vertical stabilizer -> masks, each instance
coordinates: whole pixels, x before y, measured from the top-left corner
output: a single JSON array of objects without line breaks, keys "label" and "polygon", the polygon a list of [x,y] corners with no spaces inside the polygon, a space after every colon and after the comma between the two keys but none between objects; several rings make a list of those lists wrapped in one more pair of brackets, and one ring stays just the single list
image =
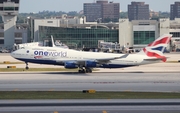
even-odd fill
[{"label": "vertical stabilizer", "polygon": [[160,37],[153,42],[149,44],[148,45],[148,46],[142,49],[138,54],[147,55],[149,57],[162,58],[163,61],[166,61],[166,58],[163,54],[165,50],[165,49],[168,45],[172,37],[172,35],[170,34],[164,34],[164,35]]}]

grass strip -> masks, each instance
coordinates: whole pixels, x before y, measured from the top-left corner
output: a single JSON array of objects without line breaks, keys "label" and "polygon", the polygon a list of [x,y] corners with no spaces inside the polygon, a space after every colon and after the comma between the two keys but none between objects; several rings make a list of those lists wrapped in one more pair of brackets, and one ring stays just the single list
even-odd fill
[{"label": "grass strip", "polygon": [[179,99],[180,97],[180,93],[171,93],[153,92],[97,92],[93,94],[87,93],[78,92],[74,91],[70,92],[56,91],[24,91],[4,91],[0,92],[0,97],[1,101],[3,99]]},{"label": "grass strip", "polygon": [[8,63],[0,62],[1,65],[5,64],[3,65],[12,64],[25,64],[25,62],[10,62]]},{"label": "grass strip", "polygon": [[176,61],[166,61],[166,63],[180,63],[180,62]]}]

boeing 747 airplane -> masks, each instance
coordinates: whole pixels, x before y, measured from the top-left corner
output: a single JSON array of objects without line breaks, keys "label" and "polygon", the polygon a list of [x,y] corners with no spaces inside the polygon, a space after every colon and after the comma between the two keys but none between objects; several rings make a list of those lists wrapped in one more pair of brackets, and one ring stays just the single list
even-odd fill
[{"label": "boeing 747 airplane", "polygon": [[26,47],[15,51],[11,53],[11,56],[17,59],[26,63],[26,69],[29,69],[28,64],[29,63],[45,64],[54,65],[64,66],[65,68],[70,69],[79,68],[79,73],[92,73],[92,69],[95,68],[121,68],[135,66],[154,63],[163,62],[161,61],[165,62],[166,58],[163,54],[164,51],[171,39],[172,35],[168,34],[165,34],[157,39],[146,47],[142,49],[139,53],[133,54],[123,54],[107,53],[89,52],[79,51],[68,49],[61,48],[47,47]]}]

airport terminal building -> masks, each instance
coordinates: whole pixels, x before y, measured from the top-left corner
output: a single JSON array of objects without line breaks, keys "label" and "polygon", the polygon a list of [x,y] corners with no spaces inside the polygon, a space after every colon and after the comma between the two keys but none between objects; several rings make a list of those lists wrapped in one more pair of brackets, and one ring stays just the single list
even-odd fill
[{"label": "airport terminal building", "polygon": [[44,25],[40,24],[35,19],[36,27],[38,23],[39,25],[38,30],[33,32],[37,34],[35,38],[38,41],[43,41],[47,44],[49,43],[50,39],[50,35],[54,36],[55,40],[59,40],[64,43],[68,45],[74,45],[79,48],[86,47],[98,47],[98,42],[102,40],[106,42],[111,42],[115,43],[116,42],[120,44],[122,46],[127,46],[137,48],[141,48],[152,42],[154,40],[160,36],[164,34],[169,34],[167,33],[173,34],[173,37],[171,42],[171,46],[176,46],[176,48],[180,48],[179,41],[180,43],[180,20],[179,18],[175,18],[175,20],[171,20],[168,18],[163,18],[158,21],[156,20],[135,20],[129,21],[129,19],[119,19],[119,23],[87,23],[81,18],[83,23],[77,23],[79,24],[73,23],[57,25],[57,21],[56,19],[52,19],[50,24],[48,19],[40,20],[44,22]]},{"label": "airport terminal building", "polygon": [[[97,48],[99,41],[119,43],[121,47],[124,46],[128,47],[141,48],[145,46],[157,38],[161,35],[169,33],[174,35],[171,42],[171,46],[178,48],[180,48],[180,19],[175,17],[175,20],[171,20],[168,18],[163,18],[158,21],[156,20],[135,20],[129,21],[129,19],[119,19],[119,22],[115,23],[104,23],[90,22],[86,22],[86,17],[69,17],[66,15],[61,16],[63,17],[59,17],[47,19],[39,19],[29,18],[28,23],[22,24],[16,24],[12,36],[8,37],[14,37],[14,40],[12,43],[12,47],[14,43],[18,44],[21,43],[32,42],[43,41],[45,46],[50,46],[50,36],[52,35],[56,41],[58,40],[65,44],[69,46],[73,46],[76,48],[81,48],[85,47],[92,48]],[[0,35],[0,47],[4,47],[9,45],[5,43],[5,40],[12,40],[13,38],[6,38],[4,24],[1,24]]]},{"label": "airport terminal building", "polygon": [[49,38],[51,35],[53,36],[55,40],[60,40],[61,42],[66,44],[66,45],[75,47],[76,49],[79,48],[98,48],[98,42],[102,40],[106,42],[118,42],[118,30],[116,29],[98,28],[70,28],[56,27],[52,27],[40,26],[39,29],[39,39],[44,41],[46,43],[45,45],[51,44],[48,42],[50,41]]},{"label": "airport terminal building", "polygon": [[85,16],[79,17],[71,17],[66,14],[58,17],[47,18],[43,19],[38,19],[31,17],[27,17],[27,23],[20,24],[16,24],[17,17],[19,10],[19,4],[20,0],[1,0],[0,5],[0,13],[4,22],[0,24],[0,49],[4,48],[11,49],[15,43],[16,44],[31,42],[43,41],[45,46],[49,46],[50,38],[51,35],[56,39],[69,46],[74,46],[77,48],[89,47],[92,48],[97,48],[100,41],[108,42],[119,43],[121,47],[124,46],[128,47],[141,48],[145,46],[160,36],[164,34],[173,34],[173,37],[171,41],[171,46],[175,48],[180,48],[180,18],[176,18],[172,20],[168,18],[162,18],[158,20],[135,20],[123,19],[119,19],[119,22],[114,23],[112,22],[108,23],[88,22]]},{"label": "airport terminal building", "polygon": [[119,22],[113,23],[114,22],[107,23],[87,22],[85,16],[79,17],[71,17],[67,15],[63,15],[59,17],[55,17],[42,19],[37,19],[32,17],[28,17],[27,23],[21,24],[16,24],[17,17],[19,10],[19,0],[2,0],[0,3],[0,13],[3,19],[3,23],[0,26],[0,49],[3,48],[11,49],[15,43],[16,44],[31,42],[43,41],[45,46],[50,46],[50,36],[53,35],[54,39],[60,41],[65,44],[69,46],[73,46],[77,48],[81,48],[85,47],[92,48],[97,48],[100,41],[108,42],[119,43],[121,47],[124,46],[128,47],[141,48],[145,46],[160,36],[164,34],[173,34],[173,37],[171,41],[171,47],[180,49],[180,18],[175,18],[173,21],[168,18],[162,18],[158,20],[134,20],[130,21],[129,19],[119,19]]},{"label": "airport terminal building", "polygon": [[44,45],[48,47],[51,43],[51,39],[50,41],[51,34],[54,38],[54,40],[56,40],[60,41],[65,44],[69,46],[73,46],[77,48],[81,48],[85,47],[90,48],[96,48],[98,47],[98,43],[99,41],[110,42],[114,42],[114,43],[119,41],[119,29],[119,24],[117,23],[112,23],[106,24],[94,22],[86,22],[86,17],[70,17],[66,15],[62,15],[62,17],[57,17],[49,19],[33,19],[30,21],[34,24],[30,24],[32,25],[32,30],[34,30],[29,37],[35,37],[31,40],[36,41],[44,41]]}]

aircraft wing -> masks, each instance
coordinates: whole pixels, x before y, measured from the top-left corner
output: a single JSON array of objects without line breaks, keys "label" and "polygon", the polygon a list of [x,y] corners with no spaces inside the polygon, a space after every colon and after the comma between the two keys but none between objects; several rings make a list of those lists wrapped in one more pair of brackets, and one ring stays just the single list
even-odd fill
[{"label": "aircraft wing", "polygon": [[94,59],[97,61],[108,61],[118,59],[122,58],[120,57],[114,57],[110,58],[102,58]]},{"label": "aircraft wing", "polygon": [[111,60],[119,59],[124,58],[125,58],[130,54],[125,54],[125,55],[118,57],[104,58],[90,59],[68,59],[64,60],[60,59],[56,59],[56,62],[60,63],[71,62],[78,64],[85,64],[86,61],[93,61],[101,64],[102,63],[107,63]]},{"label": "aircraft wing", "polygon": [[125,54],[125,55],[118,57],[106,58],[101,58],[103,59],[99,58],[101,59],[96,59],[97,62],[109,62],[111,60],[120,59],[125,58],[130,54]]}]

